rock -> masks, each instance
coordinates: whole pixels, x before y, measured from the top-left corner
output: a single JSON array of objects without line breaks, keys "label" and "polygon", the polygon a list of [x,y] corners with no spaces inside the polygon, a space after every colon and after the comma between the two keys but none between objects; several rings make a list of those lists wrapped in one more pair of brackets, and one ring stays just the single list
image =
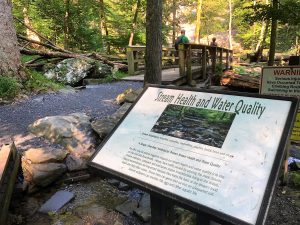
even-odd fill
[{"label": "rock", "polygon": [[175,207],[176,221],[177,219],[176,224],[183,225],[195,225],[197,224],[196,219],[196,214],[184,209],[179,207]]},{"label": "rock", "polygon": [[100,84],[105,83],[105,79],[103,78],[99,79],[91,78],[87,78],[83,79],[83,85],[96,85]]},{"label": "rock", "polygon": [[88,59],[71,58],[70,59],[66,59],[57,64],[54,68],[50,69],[44,74],[47,78],[52,79],[54,79],[65,84],[74,85],[80,81],[87,76],[90,70],[92,69],[93,65],[91,65],[91,61],[86,60]]},{"label": "rock", "polygon": [[115,179],[108,179],[107,182],[111,185],[115,186],[115,187],[119,186],[120,182],[119,180]]},{"label": "rock", "polygon": [[133,103],[136,99],[142,92],[143,90],[143,88],[139,89],[134,91],[134,90],[130,88],[130,89],[125,90],[125,91],[117,96],[116,101],[119,104],[121,104],[125,102]]},{"label": "rock", "polygon": [[115,113],[108,117],[115,123],[116,125],[119,121],[128,110],[131,106],[133,104],[129,103],[126,103],[122,105]]},{"label": "rock", "polygon": [[87,208],[82,208],[78,210],[77,211],[77,215],[82,218],[90,216],[96,221],[103,220],[104,216],[109,213],[108,212],[107,210],[104,206],[100,206],[96,204],[92,204]]},{"label": "rock", "polygon": [[119,212],[126,216],[130,216],[131,213],[133,213],[133,211],[137,209],[138,203],[136,200],[128,200],[126,201],[122,204],[117,206],[115,209]]},{"label": "rock", "polygon": [[290,172],[289,175],[289,184],[290,184],[295,187],[298,188],[300,188],[300,171],[292,171],[294,172]]},{"label": "rock", "polygon": [[94,130],[95,131],[96,131],[101,139],[104,139],[112,130],[116,124],[114,121],[108,118],[104,118],[104,119],[97,120],[92,122],[91,125]]},{"label": "rock", "polygon": [[103,119],[93,121],[91,125],[95,132],[97,132],[101,139],[103,139],[112,131],[115,126],[127,111],[130,108],[131,104],[129,103],[125,103],[113,114],[110,116]]},{"label": "rock", "polygon": [[83,159],[87,159],[93,154],[96,143],[96,136],[94,131],[91,126],[90,117],[83,113],[74,113],[66,116],[55,116],[47,117],[37,120],[33,124],[29,125],[29,131],[38,136],[46,138],[52,142],[59,144],[65,147],[70,153],[79,158]]},{"label": "rock", "polygon": [[119,190],[124,191],[128,191],[130,188],[131,187],[127,184],[123,182],[120,182],[119,186],[118,187]]},{"label": "rock", "polygon": [[100,61],[95,61],[91,64],[93,65],[93,69],[89,76],[89,77],[94,78],[105,78],[106,76],[111,74],[112,72],[112,67],[106,64],[104,64]]},{"label": "rock", "polygon": [[74,198],[74,194],[70,192],[66,191],[58,191],[47,201],[43,204],[39,210],[39,212],[45,213],[56,212],[66,204]]},{"label": "rock", "polygon": [[149,222],[151,218],[151,208],[150,195],[146,193],[142,196],[142,197],[139,203],[139,207],[133,211],[135,212],[134,213],[145,222]]},{"label": "rock", "polygon": [[75,155],[68,155],[66,159],[66,165],[68,169],[68,171],[74,171],[78,170],[85,169],[87,168],[86,163],[85,161],[79,158],[74,156]]},{"label": "rock", "polygon": [[63,163],[52,163],[38,164],[34,164],[27,160],[23,157],[22,160],[22,168],[24,177],[24,181],[29,185],[29,192],[33,192],[35,191],[37,187],[44,187],[50,184],[66,172],[67,168],[66,167]]},{"label": "rock", "polygon": [[31,163],[42,163],[59,162],[63,161],[66,157],[68,153],[66,150],[52,148],[50,147],[45,147],[41,148],[31,148],[27,150],[24,154],[24,156],[26,159],[31,161]]}]

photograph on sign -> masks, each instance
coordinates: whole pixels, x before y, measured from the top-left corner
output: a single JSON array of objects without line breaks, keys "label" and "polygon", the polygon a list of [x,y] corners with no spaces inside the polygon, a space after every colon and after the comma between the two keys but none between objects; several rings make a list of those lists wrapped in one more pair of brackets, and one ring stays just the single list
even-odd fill
[{"label": "photograph on sign", "polygon": [[169,193],[194,204],[205,207],[247,224],[256,224],[273,166],[284,131],[292,114],[291,109],[296,103],[290,100],[254,97],[234,94],[216,93],[161,87],[148,87],[126,116],[110,136],[97,151],[91,160],[91,165],[103,171],[112,171],[126,179],[140,182],[142,187],[145,183],[151,186],[151,190],[162,191]]},{"label": "photograph on sign", "polygon": [[166,108],[156,123],[151,130],[153,132],[158,133],[191,141],[208,145],[216,147],[221,148],[232,123],[236,113],[222,112],[214,110],[204,109],[200,108],[183,106],[170,104]]}]

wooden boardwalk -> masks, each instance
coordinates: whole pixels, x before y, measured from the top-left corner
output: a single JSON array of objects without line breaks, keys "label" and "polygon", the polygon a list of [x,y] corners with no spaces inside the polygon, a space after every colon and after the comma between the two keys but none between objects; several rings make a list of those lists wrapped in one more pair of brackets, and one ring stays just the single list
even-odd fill
[{"label": "wooden boardwalk", "polygon": [[[171,69],[166,69],[162,70],[162,84],[169,84],[174,83],[178,80],[182,78],[179,73],[179,68],[169,68]],[[144,80],[144,74],[138,74],[140,75],[135,75],[126,77],[121,80],[134,81],[138,81],[143,82]],[[192,72],[195,73],[199,73],[200,75],[200,66],[193,66],[192,68]]]}]

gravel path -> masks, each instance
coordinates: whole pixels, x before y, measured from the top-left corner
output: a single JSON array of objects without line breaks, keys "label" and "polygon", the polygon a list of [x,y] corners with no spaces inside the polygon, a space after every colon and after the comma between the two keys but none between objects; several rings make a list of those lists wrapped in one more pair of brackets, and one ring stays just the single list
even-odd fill
[{"label": "gravel path", "polygon": [[9,141],[12,137],[15,141],[16,145],[22,149],[24,147],[23,143],[27,140],[32,139],[27,130],[28,125],[32,123],[36,120],[47,116],[62,115],[78,112],[85,112],[93,118],[101,118],[111,114],[119,107],[114,100],[118,94],[129,88],[137,89],[143,86],[143,82],[131,82],[121,81],[116,83],[98,85],[96,86],[89,86],[85,89],[74,91],[66,90],[56,93],[43,94],[29,97],[29,99],[9,105],[4,105],[0,106],[0,146],[4,143]]}]

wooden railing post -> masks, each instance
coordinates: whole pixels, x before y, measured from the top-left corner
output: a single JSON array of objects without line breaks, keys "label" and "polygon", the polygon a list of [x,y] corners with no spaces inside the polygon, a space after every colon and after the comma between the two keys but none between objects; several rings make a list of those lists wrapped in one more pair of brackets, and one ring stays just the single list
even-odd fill
[{"label": "wooden railing post", "polygon": [[226,53],[226,70],[230,69],[229,68],[229,51],[227,48]]},{"label": "wooden railing post", "polygon": [[186,62],[185,56],[186,56],[185,52],[185,48],[183,44],[179,44],[178,48],[179,66],[179,72],[180,76],[185,76],[185,60]]},{"label": "wooden railing post", "polygon": [[232,66],[233,58],[233,52],[234,51],[230,50],[230,54],[229,63],[229,68],[233,67]]},{"label": "wooden railing post", "polygon": [[201,65],[202,63],[202,73],[203,79],[206,79],[207,77],[207,73],[206,75],[207,69],[207,48],[204,46],[202,49],[202,58],[201,63],[202,61]]},{"label": "wooden railing post", "polygon": [[134,56],[133,49],[131,47],[127,47],[126,51],[127,55],[128,70],[128,74],[130,75],[134,75],[135,73],[135,66],[134,59],[135,61]]},{"label": "wooden railing post", "polygon": [[189,45],[186,51],[186,60],[187,76],[187,83],[191,86],[192,86],[192,82],[193,78],[192,73],[191,58],[191,46]]},{"label": "wooden railing post", "polygon": [[211,53],[212,67],[212,73],[215,74],[216,68],[216,57],[217,47],[212,47],[211,49]]},{"label": "wooden railing post", "polygon": [[220,51],[219,60],[219,64],[221,67],[222,69],[223,59],[223,48],[221,48]]}]

